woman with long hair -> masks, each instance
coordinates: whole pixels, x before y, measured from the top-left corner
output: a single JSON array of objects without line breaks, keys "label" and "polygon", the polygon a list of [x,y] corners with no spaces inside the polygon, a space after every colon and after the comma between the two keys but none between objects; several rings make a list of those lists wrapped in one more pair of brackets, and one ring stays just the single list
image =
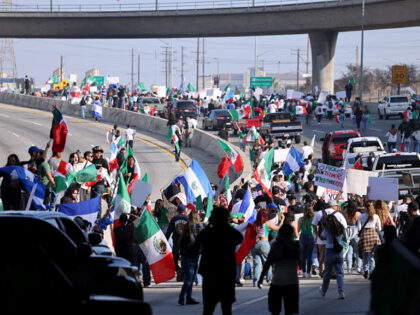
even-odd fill
[{"label": "woman with long hair", "polygon": [[157,199],[155,203],[155,208],[154,206],[153,214],[156,219],[158,224],[163,232],[165,234],[168,228],[169,222],[171,218],[169,214],[169,210],[164,207],[164,203],[162,199]]},{"label": "woman with long hair", "polygon": [[304,209],[304,216],[299,219],[298,224],[298,229],[300,233],[299,239],[301,251],[301,267],[304,278],[311,278],[312,255],[315,244],[314,229],[312,225],[312,221],[314,217],[314,210],[310,205],[306,205]]},{"label": "woman with long hair", "polygon": [[357,225],[359,232],[360,239],[359,242],[359,255],[362,254],[364,275],[365,279],[368,279],[370,275],[373,271],[375,262],[373,253],[377,245],[381,244],[377,231],[381,231],[381,225],[379,216],[375,213],[375,209],[372,201],[368,201],[365,205],[365,213],[360,215],[357,221]]},{"label": "woman with long hair", "polygon": [[358,210],[357,203],[350,199],[343,213],[347,223],[347,228],[345,231],[349,244],[349,246],[344,256],[346,261],[347,271],[350,275],[352,273],[353,265],[353,261],[355,261],[356,270],[360,272],[361,261],[358,255],[358,243],[359,239],[358,235],[357,220],[361,214]]},{"label": "woman with long hair", "polygon": [[375,210],[377,215],[379,216],[381,227],[381,231],[378,232],[381,242],[384,243],[384,227],[390,225],[394,225],[394,223],[388,207],[384,201],[378,200],[377,200],[374,205]]}]

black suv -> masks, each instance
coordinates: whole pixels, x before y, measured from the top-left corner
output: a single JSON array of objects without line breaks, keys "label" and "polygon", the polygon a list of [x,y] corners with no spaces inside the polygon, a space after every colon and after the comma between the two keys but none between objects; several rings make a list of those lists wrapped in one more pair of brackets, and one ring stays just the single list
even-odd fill
[{"label": "black suv", "polygon": [[198,110],[196,105],[195,105],[193,101],[187,100],[175,100],[172,107],[172,111],[175,115],[176,119],[178,119],[182,116],[184,120],[188,117],[192,118],[197,119],[198,114]]}]

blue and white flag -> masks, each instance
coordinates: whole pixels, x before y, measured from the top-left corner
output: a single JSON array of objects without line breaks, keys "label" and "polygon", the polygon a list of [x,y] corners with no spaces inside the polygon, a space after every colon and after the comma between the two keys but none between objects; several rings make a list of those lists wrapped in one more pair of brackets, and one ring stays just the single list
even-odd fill
[{"label": "blue and white flag", "polygon": [[[31,193],[35,185],[37,184],[33,196],[32,202],[34,206],[37,210],[46,210],[51,207],[44,205],[44,199],[46,191],[46,186],[41,183],[37,177],[33,173],[26,169],[20,166],[8,166],[6,167],[0,168],[0,176],[8,175],[12,178],[17,178],[21,181],[25,188],[27,192]],[[22,209],[13,209],[16,210],[24,210]]]},{"label": "blue and white flag", "polygon": [[234,96],[234,90],[230,90],[228,94],[227,95],[226,99],[229,100],[233,100]]},{"label": "blue and white flag", "polygon": [[289,151],[282,169],[285,176],[287,176],[294,172],[298,171],[301,167],[305,165],[305,163],[301,154],[292,146]]},{"label": "blue and white flag", "polygon": [[102,104],[100,102],[96,101],[95,101],[92,106],[92,115],[93,117],[97,117],[101,119],[102,119]]},{"label": "blue and white flag", "polygon": [[177,177],[172,183],[181,182],[184,187],[185,192],[188,204],[195,202],[197,197],[200,195],[203,201],[209,194],[213,198],[213,193],[211,185],[204,171],[199,164],[194,158],[184,175]]},{"label": "blue and white flag", "polygon": [[253,201],[252,195],[249,188],[248,188],[244,195],[241,205],[238,211],[238,213],[243,213],[244,215],[244,222],[247,222],[252,224],[256,219],[256,214],[254,199]]},{"label": "blue and white flag", "polygon": [[97,219],[101,199],[101,196],[94,197],[95,198],[77,203],[68,203],[59,205],[58,212],[64,213],[72,219],[79,216],[91,223],[92,227],[94,226]]}]

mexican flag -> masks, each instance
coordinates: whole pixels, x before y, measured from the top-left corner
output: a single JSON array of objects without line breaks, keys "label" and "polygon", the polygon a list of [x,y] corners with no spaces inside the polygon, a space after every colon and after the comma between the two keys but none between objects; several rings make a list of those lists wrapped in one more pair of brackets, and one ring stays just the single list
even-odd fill
[{"label": "mexican flag", "polygon": [[131,200],[122,173],[120,173],[119,176],[119,180],[118,184],[117,193],[112,203],[114,208],[114,220],[120,219],[119,218],[122,213],[130,213],[131,209]]},{"label": "mexican flag", "polygon": [[96,83],[96,80],[90,73],[89,76],[87,80],[87,82],[89,85],[90,86],[95,83]]},{"label": "mexican flag", "polygon": [[135,227],[134,231],[134,235],[142,250],[145,255],[150,267],[155,283],[157,284],[171,280],[175,277],[175,268],[173,256],[170,246],[164,234],[152,216],[148,211],[143,211],[139,221]]},{"label": "mexican flag", "polygon": [[228,204],[232,201],[232,195],[230,189],[228,174],[225,174],[223,181],[224,187],[226,190],[225,196]]},{"label": "mexican flag", "polygon": [[134,155],[130,146],[128,146],[127,151],[127,155],[122,165],[121,166],[121,172],[122,174],[126,174],[128,171],[127,166],[127,162],[129,157],[133,157],[134,159],[134,174],[132,177],[131,181],[128,183],[127,188],[129,193],[131,194],[131,192],[134,186],[140,175],[140,168],[137,160],[134,156]]},{"label": "mexican flag", "polygon": [[57,169],[54,173],[54,181],[56,186],[55,193],[58,193],[62,191],[65,191],[73,181],[75,177],[75,175],[71,164],[61,160],[59,165]]},{"label": "mexican flag", "polygon": [[141,180],[142,181],[148,183],[149,182],[148,177],[148,173],[145,173],[145,174]]},{"label": "mexican flag", "polygon": [[179,145],[179,141],[178,137],[175,132],[175,130],[176,126],[174,125],[170,127],[169,130],[167,138],[168,141],[172,141],[174,145],[177,152],[181,151],[180,150]]},{"label": "mexican flag", "polygon": [[209,218],[210,218],[212,210],[213,210],[213,202],[212,198],[210,194],[208,194],[207,202],[206,213],[206,217]]},{"label": "mexican flag", "polygon": [[272,164],[273,164],[274,154],[274,148],[272,148],[266,153],[261,161],[255,171],[255,180],[262,186],[264,190],[268,195],[271,198],[270,186],[271,174],[270,175]]},{"label": "mexican flag", "polygon": [[220,139],[219,138],[219,142],[222,148],[229,157],[231,160],[233,165],[234,165],[236,172],[239,172],[243,170],[244,166],[242,159],[239,153],[235,150],[227,143],[224,141]]},{"label": "mexican flag", "polygon": [[189,92],[195,92],[196,91],[192,84],[190,83],[188,83],[188,87],[187,87]]},{"label": "mexican flag", "polygon": [[231,83],[230,83],[225,87],[224,91],[227,92],[231,86]]},{"label": "mexican flag", "polygon": [[254,125],[249,131],[247,135],[244,140],[244,144],[246,144],[249,142],[259,142],[260,146],[264,146],[265,142],[256,129]]},{"label": "mexican flag", "polygon": [[94,164],[91,164],[79,171],[75,174],[76,182],[80,184],[96,181],[98,180],[98,177],[96,168]]},{"label": "mexican flag", "polygon": [[52,126],[50,132],[50,139],[53,139],[52,151],[55,152],[63,152],[65,147],[67,135],[68,133],[68,126],[66,121],[64,117],[58,109],[54,106],[52,111],[53,115]]},{"label": "mexican flag", "polygon": [[232,118],[234,121],[239,121],[237,120],[242,119],[243,115],[244,114],[241,114],[238,110],[232,109],[234,110],[229,110],[230,114],[231,114]]},{"label": "mexican flag", "polygon": [[144,84],[145,83],[141,83],[140,82],[139,87],[141,90],[142,91],[146,91],[147,90]]}]

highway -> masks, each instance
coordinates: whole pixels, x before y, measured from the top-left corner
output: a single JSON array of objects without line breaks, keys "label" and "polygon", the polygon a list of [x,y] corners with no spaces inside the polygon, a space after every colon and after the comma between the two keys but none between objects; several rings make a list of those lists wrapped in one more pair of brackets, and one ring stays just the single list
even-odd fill
[{"label": "highway", "polygon": [[[44,148],[49,139],[52,117],[51,113],[35,110],[0,104],[0,124],[1,128],[0,137],[0,165],[5,165],[9,154],[14,153],[18,155],[19,159],[24,161],[29,159],[28,148],[33,145]],[[160,188],[166,186],[174,177],[183,173],[186,165],[181,161],[176,163],[168,145],[166,149],[158,146],[152,142],[144,140],[143,138],[150,139],[150,138],[137,133],[137,138],[134,143],[134,153],[139,163],[141,171],[141,176],[148,172],[149,182],[153,184],[152,201],[160,197]],[[110,147],[106,140],[106,131],[112,129],[110,124],[92,122],[93,121],[70,117],[66,117],[69,130],[66,146],[63,156],[64,159],[68,159],[69,155],[79,149],[82,153],[91,149],[97,145],[101,146],[104,150],[104,157],[109,157],[110,151]],[[120,126],[123,132],[125,126]],[[52,156],[50,150],[48,157]]]}]

